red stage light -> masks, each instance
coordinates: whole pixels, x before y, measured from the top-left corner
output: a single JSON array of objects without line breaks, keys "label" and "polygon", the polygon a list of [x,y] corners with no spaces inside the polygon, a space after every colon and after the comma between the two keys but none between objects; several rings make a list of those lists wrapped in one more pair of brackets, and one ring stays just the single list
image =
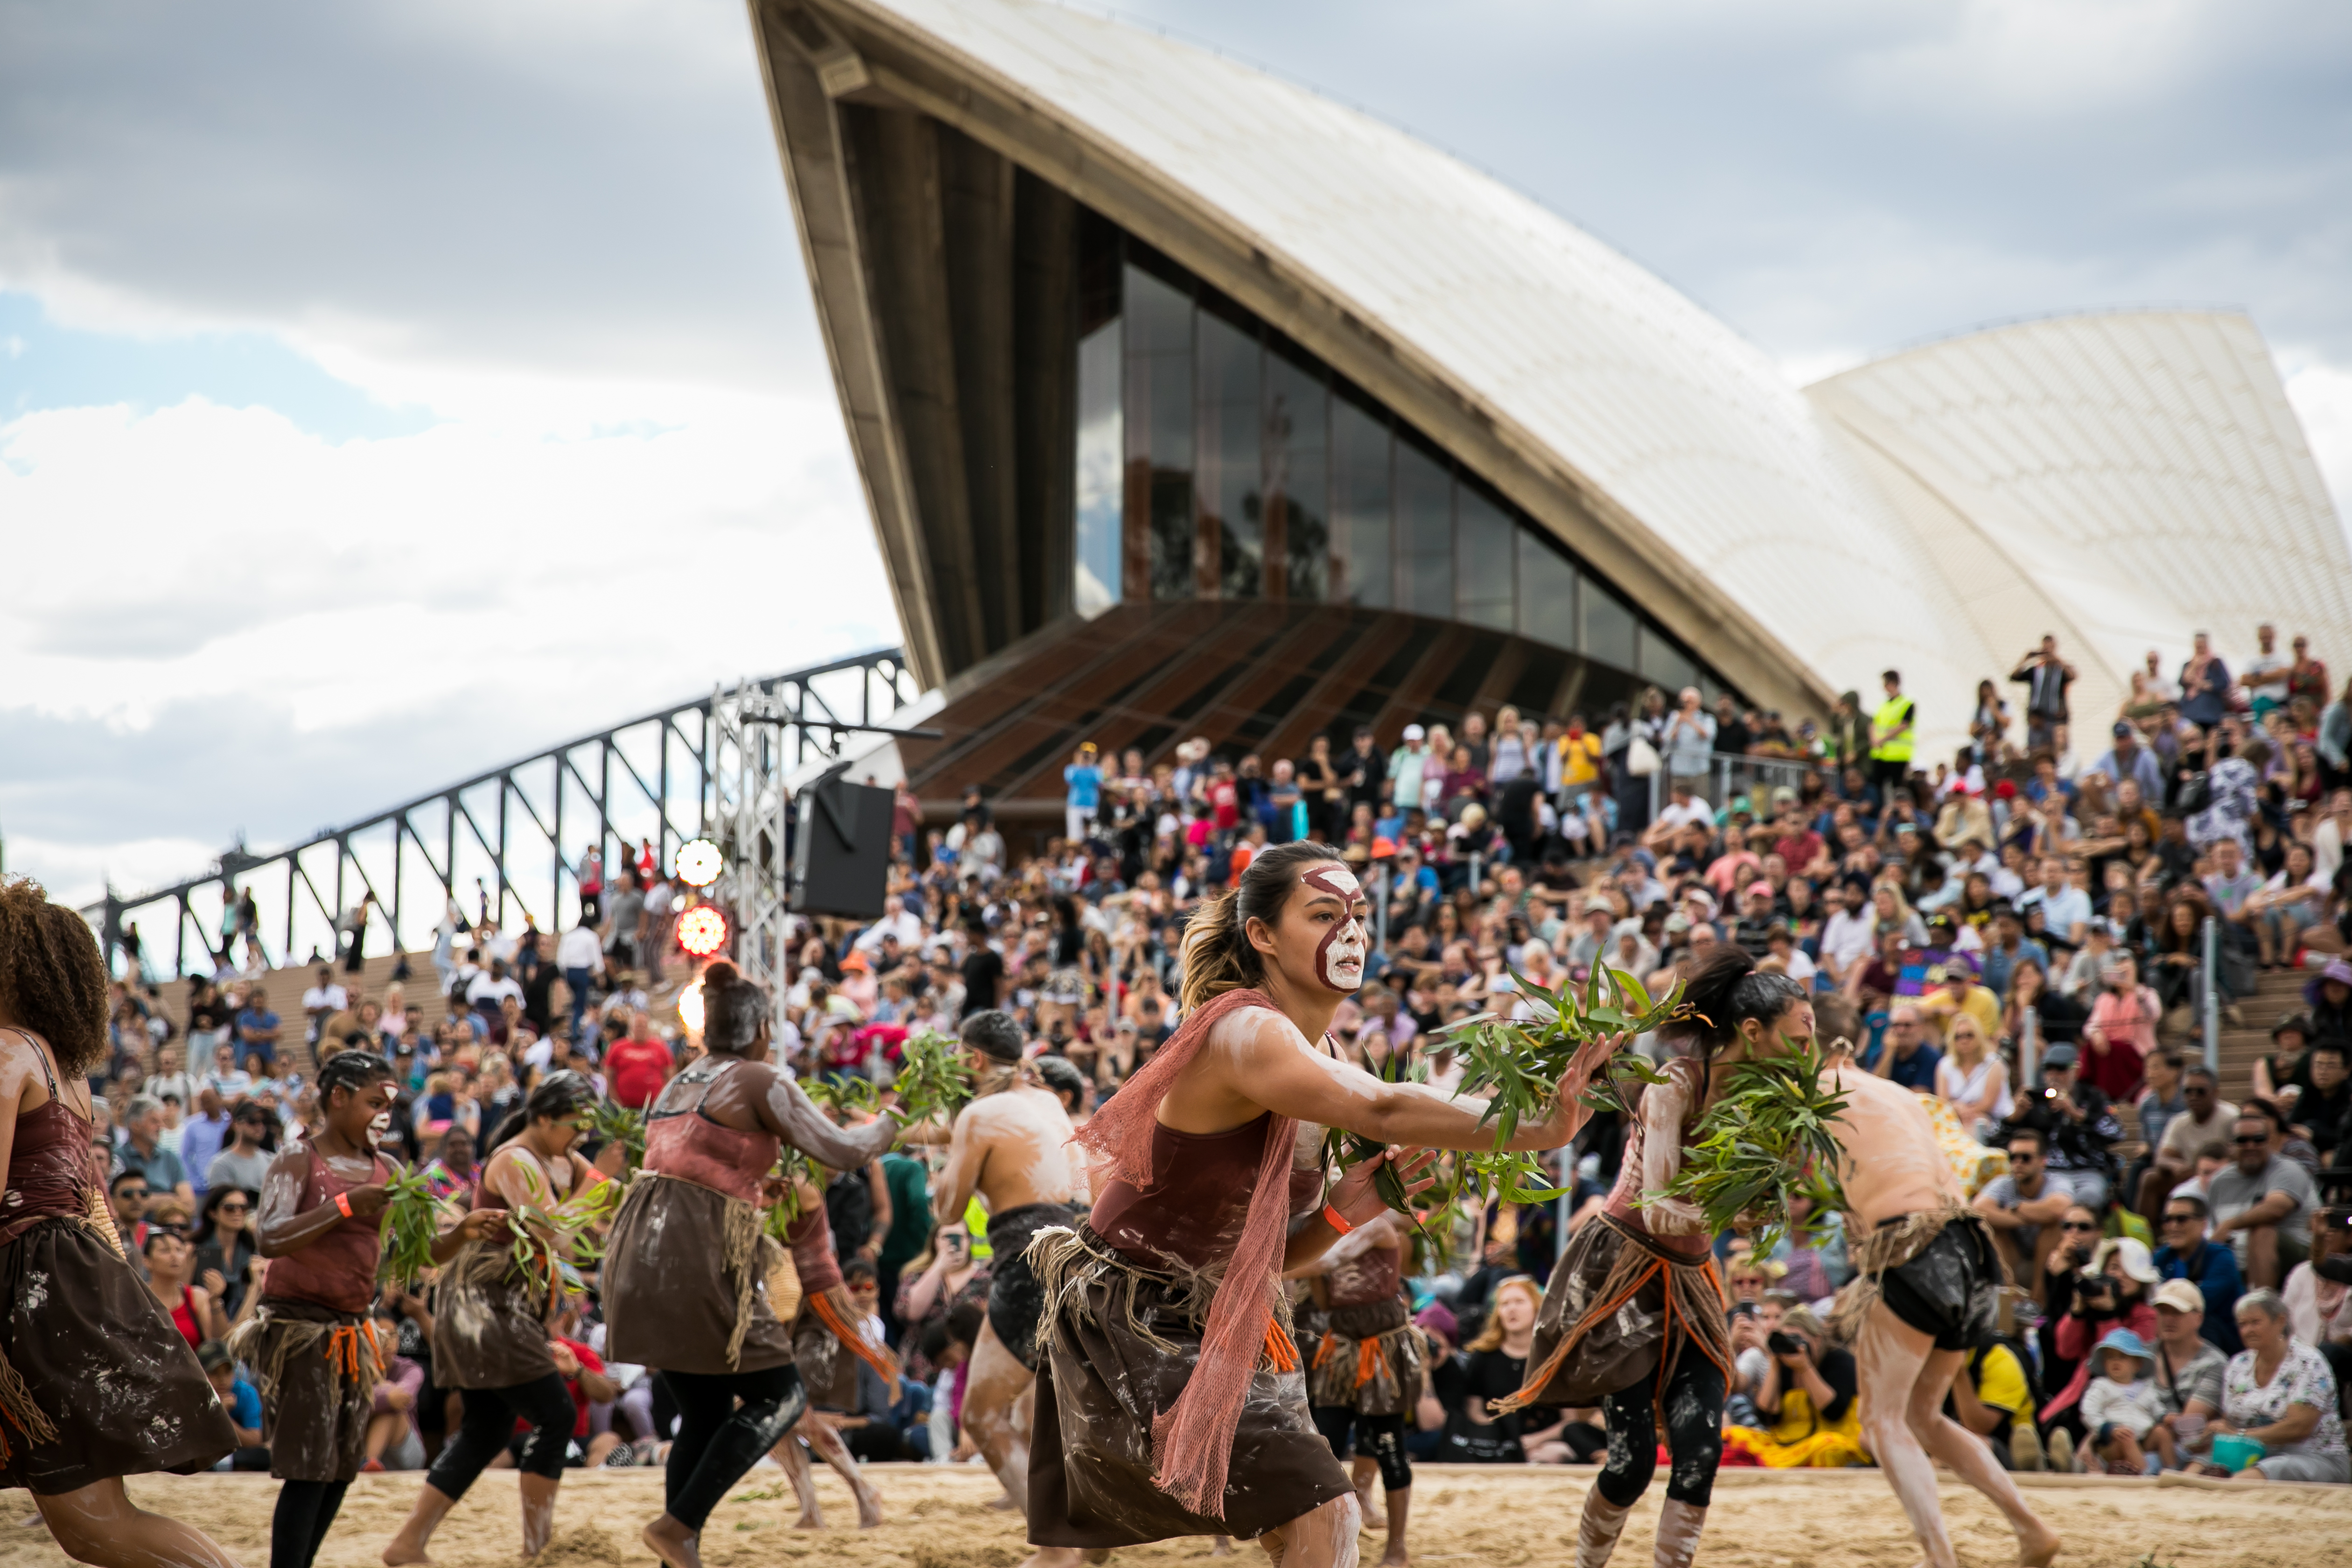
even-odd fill
[{"label": "red stage light", "polygon": [[686,911],[679,919],[677,934],[679,946],[687,952],[698,958],[708,957],[720,950],[729,939],[729,927],[725,917],[714,906],[701,905]]}]

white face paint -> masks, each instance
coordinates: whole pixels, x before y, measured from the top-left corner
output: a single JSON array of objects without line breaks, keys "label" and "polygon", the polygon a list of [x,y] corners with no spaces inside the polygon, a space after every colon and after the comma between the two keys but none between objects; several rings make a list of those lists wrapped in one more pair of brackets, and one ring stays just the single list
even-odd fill
[{"label": "white face paint", "polygon": [[1328,930],[1317,950],[1317,979],[1330,990],[1349,994],[1362,988],[1370,939],[1363,921],[1368,908],[1358,879],[1344,865],[1325,861],[1302,873],[1302,879],[1314,889],[1338,896],[1346,905],[1346,917]]},{"label": "white face paint", "polygon": [[388,1109],[372,1119],[369,1129],[371,1142],[381,1146],[391,1135],[393,1121],[392,1111]]}]

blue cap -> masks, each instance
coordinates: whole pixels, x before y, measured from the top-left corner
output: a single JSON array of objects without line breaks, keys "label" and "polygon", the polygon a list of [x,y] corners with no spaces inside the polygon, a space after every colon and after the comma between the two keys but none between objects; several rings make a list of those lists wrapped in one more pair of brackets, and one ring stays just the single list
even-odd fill
[{"label": "blue cap", "polygon": [[2137,1333],[2126,1328],[2113,1329],[2099,1341],[2095,1348],[2099,1352],[2116,1351],[2141,1360],[2153,1360],[2153,1352]]}]

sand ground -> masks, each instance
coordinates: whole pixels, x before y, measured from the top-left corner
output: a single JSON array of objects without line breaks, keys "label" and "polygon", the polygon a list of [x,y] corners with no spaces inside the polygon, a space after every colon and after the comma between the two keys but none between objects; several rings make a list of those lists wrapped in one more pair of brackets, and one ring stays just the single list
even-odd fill
[{"label": "sand ground", "polygon": [[[2352,1568],[2352,1489],[2036,1477],[2028,1501],[2066,1536],[2065,1568]],[[712,1519],[702,1542],[710,1568],[807,1563],[813,1568],[1012,1568],[1024,1553],[1019,1519],[989,1506],[1001,1490],[978,1469],[882,1465],[872,1471],[886,1498],[886,1524],[860,1532],[847,1490],[828,1474],[819,1481],[828,1529],[802,1532],[780,1471],[757,1469]],[[1703,1568],[1765,1568],[1799,1563],[1826,1568],[1916,1568],[1920,1554],[1884,1479],[1874,1471],[1769,1473],[1727,1471],[1718,1486],[1699,1561]],[[1420,1467],[1412,1518],[1416,1563],[1565,1565],[1591,1470]],[[652,1568],[637,1531],[661,1507],[658,1470],[572,1471],[562,1490],[554,1541],[538,1568]],[[131,1483],[134,1500],[204,1527],[250,1568],[265,1564],[275,1484],[263,1476],[143,1477]],[[445,1524],[433,1545],[441,1568],[510,1568],[518,1557],[514,1473],[488,1473]],[[422,1478],[414,1473],[361,1477],[320,1555],[320,1568],[375,1568],[377,1554],[414,1500]],[[1961,1563],[1970,1568],[2013,1563],[2012,1539],[1990,1506],[1948,1477],[1942,1496]],[[25,1529],[30,1500],[20,1492],[0,1507],[0,1568],[66,1563],[38,1523]],[[1130,1567],[1213,1561],[1204,1538],[1118,1551],[1112,1562]],[[1626,1568],[1646,1565],[1660,1487],[1652,1487],[1618,1554]],[[1231,1562],[1237,1568],[1265,1563],[1263,1552],[1245,1545]],[[1376,1562],[1381,1541],[1367,1534],[1365,1563]]]}]

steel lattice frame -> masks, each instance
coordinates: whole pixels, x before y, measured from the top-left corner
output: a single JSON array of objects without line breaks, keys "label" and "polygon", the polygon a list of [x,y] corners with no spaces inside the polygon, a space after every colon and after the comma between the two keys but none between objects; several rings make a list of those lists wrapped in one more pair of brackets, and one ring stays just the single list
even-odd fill
[{"label": "steel lattice frame", "polygon": [[[112,963],[126,930],[142,915],[172,917],[171,973],[189,973],[190,934],[208,973],[214,941],[194,900],[203,892],[216,908],[254,893],[265,953],[275,963],[291,963],[304,942],[323,956],[337,952],[337,923],[363,892],[373,892],[399,950],[424,951],[448,900],[466,898],[468,878],[479,886],[467,917],[488,910],[505,928],[532,918],[551,933],[579,916],[579,869],[590,847],[601,849],[610,879],[648,842],[665,871],[677,844],[706,835],[766,850],[740,860],[730,847],[725,897],[738,910],[747,972],[767,977],[781,972],[787,774],[812,758],[831,755],[843,733],[871,728],[919,694],[902,653],[893,647],[740,685],[537,752],[265,856],[233,848],[205,875],[131,897],[115,894],[84,908]],[[144,963],[160,978],[163,944],[151,931],[141,938]]]}]

